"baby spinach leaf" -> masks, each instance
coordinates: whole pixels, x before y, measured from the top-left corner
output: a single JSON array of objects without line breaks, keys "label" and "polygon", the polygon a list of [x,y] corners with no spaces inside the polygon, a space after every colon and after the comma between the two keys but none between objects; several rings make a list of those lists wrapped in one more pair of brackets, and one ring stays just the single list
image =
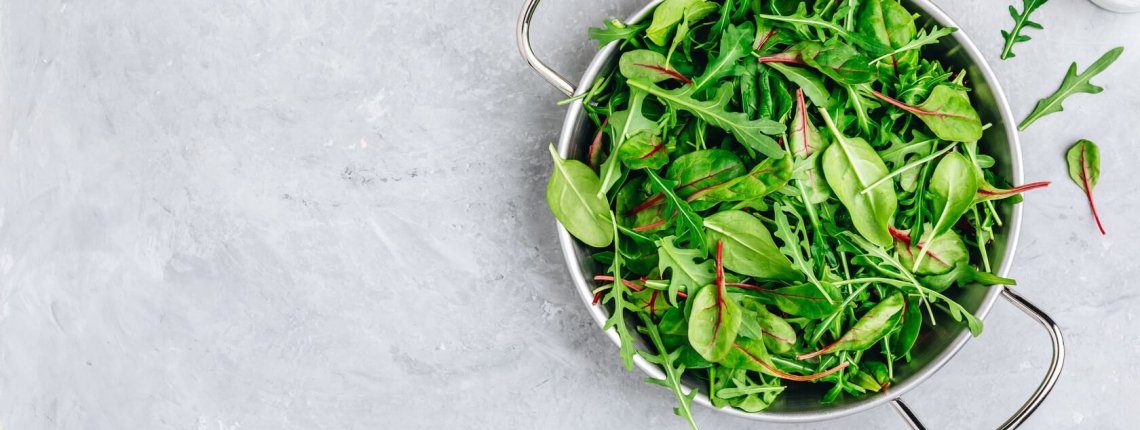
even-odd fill
[{"label": "baby spinach leaf", "polygon": [[741,211],[723,211],[706,218],[704,224],[707,229],[710,246],[721,240],[724,245],[724,266],[734,272],[762,279],[799,280],[803,278],[792,266],[786,257],[780,252],[767,229],[762,222],[753,216]]},{"label": "baby spinach leaf", "polygon": [[923,319],[921,307],[917,298],[907,298],[904,307],[899,325],[900,328],[890,349],[892,353],[897,356],[904,356],[908,354],[914,345],[920,332]]},{"label": "baby spinach leaf", "polygon": [[669,275],[668,294],[670,302],[675,306],[678,292],[692,293],[702,286],[712,282],[715,278],[714,267],[712,262],[704,259],[704,254],[695,250],[680,248],[675,245],[675,237],[667,236],[657,241],[658,249],[659,270],[663,275],[668,271]]},{"label": "baby spinach leaf", "polygon": [[896,328],[898,323],[901,318],[905,300],[902,294],[896,293],[883,299],[862,317],[835,342],[821,349],[814,352],[797,356],[797,360],[802,360],[830,353],[854,350],[864,350],[869,348]]},{"label": "baby spinach leaf", "polygon": [[1018,127],[1019,130],[1024,130],[1037,120],[1046,115],[1057,112],[1063,111],[1062,102],[1072,95],[1078,93],[1096,94],[1104,91],[1102,87],[1091,84],[1090,80],[1108,68],[1123,53],[1123,47],[1118,47],[1110,50],[1104,54],[1082,73],[1077,74],[1077,62],[1072,62],[1059,88],[1049,97],[1039,100],[1033,111],[1024,119]]},{"label": "baby spinach leaf", "polygon": [[926,124],[937,137],[944,140],[962,142],[973,142],[980,139],[983,131],[980,119],[976,111],[971,105],[966,92],[946,84],[942,84],[935,87],[928,98],[923,103],[916,106],[909,105],[889,97],[877,91],[872,92],[875,96],[888,103],[915,115]]},{"label": "baby spinach leaf", "polygon": [[1013,5],[1009,5],[1009,11],[1014,21],[1014,26],[1010,31],[1002,30],[1001,34],[1005,40],[1005,44],[999,58],[1004,60],[1016,56],[1012,51],[1014,44],[1029,41],[1031,37],[1021,34],[1023,29],[1028,28],[1043,29],[1042,25],[1029,19],[1030,14],[1046,3],[1047,0],[1023,0],[1023,11],[1019,13]]},{"label": "baby spinach leaf", "polygon": [[546,194],[548,207],[561,224],[576,238],[593,247],[606,247],[613,241],[613,234],[608,203],[596,195],[600,185],[599,179],[589,167],[579,161],[562,159],[551,144],[549,150],[554,161],[554,170],[548,183]]},{"label": "baby spinach leaf", "polygon": [[743,113],[727,111],[728,104],[731,99],[731,84],[724,84],[718,92],[714,100],[708,101],[701,101],[692,97],[694,91],[690,85],[676,90],[665,90],[651,83],[630,79],[629,86],[640,89],[656,96],[670,107],[688,112],[713,126],[731,133],[736,139],[749,148],[774,158],[782,157],[784,153],[769,135],[785,132],[784,124],[765,119],[750,119]]},{"label": "baby spinach leaf", "polygon": [[671,79],[675,79],[691,85],[692,81],[675,70],[667,63],[664,55],[648,49],[642,49],[625,52],[619,59],[619,72],[628,79],[639,79],[655,83]]},{"label": "baby spinach leaf", "polygon": [[1099,217],[1093,198],[1092,191],[1099,179],[1099,150],[1096,144],[1088,140],[1082,139],[1072,146],[1067,153],[1068,168],[1070,177],[1086,194],[1092,214],[1100,231],[1104,236],[1105,232]]},{"label": "baby spinach leaf", "polygon": [[837,129],[826,110],[819,109],[835,142],[824,151],[822,163],[824,174],[828,184],[848,211],[856,230],[868,240],[881,246],[889,246],[892,240],[888,230],[888,226],[897,208],[897,196],[891,187],[877,187],[866,193],[861,193],[867,186],[884,177],[889,173],[885,165],[871,146],[860,138],[848,138]]},{"label": "baby spinach leaf", "polygon": [[[974,165],[964,156],[956,152],[949,152],[937,165],[931,177],[928,191],[931,197],[934,213],[935,222],[930,233],[935,237],[945,234],[973,205],[974,198],[977,192],[978,186]],[[930,242],[925,246],[921,247],[912,269],[916,271],[923,261],[925,254],[929,252]]]}]

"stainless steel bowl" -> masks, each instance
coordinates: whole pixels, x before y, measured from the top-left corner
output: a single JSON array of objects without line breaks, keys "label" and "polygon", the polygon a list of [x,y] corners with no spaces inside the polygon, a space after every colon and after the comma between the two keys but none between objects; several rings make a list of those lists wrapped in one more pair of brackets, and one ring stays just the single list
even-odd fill
[{"label": "stainless steel bowl", "polygon": [[[844,397],[831,404],[819,403],[825,387],[821,385],[802,384],[791,386],[765,412],[749,413],[729,407],[716,409],[727,414],[763,421],[789,423],[835,419],[891,403],[913,429],[922,429],[922,424],[903,402],[901,396],[931,376],[951,359],[972,337],[963,324],[955,324],[947,317],[923,336],[912,352],[912,361],[895,366],[895,381],[890,389],[858,398]],[[982,150],[995,158],[997,172],[1017,184],[1023,183],[1020,146],[1016,126],[1006,99],[994,74],[973,43],[961,30],[927,50],[942,58],[946,65],[967,70],[973,102],[984,122],[992,123],[980,143]],[[1051,318],[1007,287],[974,285],[963,289],[954,289],[952,297],[983,320],[999,296],[1005,298],[1047,329],[1052,343],[1053,354],[1046,377],[1031,396],[999,429],[1016,428],[1038,407],[1051,390],[1062,371],[1064,348],[1060,330]],[[576,86],[548,67],[533,54],[529,39],[530,21],[540,0],[526,0],[517,25],[518,45],[522,56],[537,73],[568,96],[580,93],[591,86],[597,77],[611,70],[616,63],[617,42],[604,46],[592,60]],[[601,325],[606,320],[608,310],[601,306],[592,306],[593,276],[603,270],[589,258],[589,248],[572,238],[566,230],[559,225],[558,235],[573,282],[593,318]],[[586,117],[580,101],[569,104],[557,148],[563,157],[583,159],[595,131],[594,126]],[[998,231],[989,251],[1002,277],[1009,272],[1019,235],[1022,213],[1021,205],[1003,205],[1005,225]],[[920,25],[935,23],[941,26],[958,27],[947,14],[928,0],[903,0],[904,6],[920,14]],[[625,22],[634,23],[647,19],[660,0],[648,4],[628,18]],[[636,357],[636,365],[649,375],[660,378],[664,374],[658,366]],[[703,391],[695,400],[702,405],[712,407]],[[611,329],[605,333],[617,344],[617,333]]]}]

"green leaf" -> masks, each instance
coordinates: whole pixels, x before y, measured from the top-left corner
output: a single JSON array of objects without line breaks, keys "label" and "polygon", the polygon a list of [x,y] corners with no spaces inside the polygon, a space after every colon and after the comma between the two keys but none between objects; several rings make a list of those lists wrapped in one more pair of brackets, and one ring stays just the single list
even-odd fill
[{"label": "green leaf", "polygon": [[926,259],[914,270],[914,274],[927,275],[942,274],[948,272],[959,263],[968,263],[969,257],[969,252],[960,236],[952,230],[940,234],[931,239],[933,231],[928,223],[924,229],[926,233],[917,244],[913,244],[907,232],[898,232],[895,236],[895,249],[900,261],[907,266],[913,266],[917,255],[922,247],[928,247]]},{"label": "green leaf", "polygon": [[610,117],[610,126],[612,132],[613,152],[601,166],[601,185],[597,193],[599,198],[605,198],[609,190],[617,183],[621,175],[620,169],[621,163],[621,148],[627,139],[639,133],[647,132],[658,134],[657,123],[643,116],[642,107],[647,94],[643,92],[631,91],[631,101],[628,109],[614,114]]},{"label": "green leaf", "polygon": [[750,53],[753,40],[753,30],[751,24],[747,24],[740,26],[729,26],[727,30],[721,34],[720,45],[720,50],[715,60],[711,61],[700,76],[693,80],[693,92],[697,92],[731,72],[740,59],[746,57]]},{"label": "green leaf", "polygon": [[651,83],[635,80],[628,81],[630,86],[647,92],[656,96],[670,107],[688,112],[713,126],[726,131],[747,147],[774,158],[782,157],[784,152],[769,135],[785,132],[785,125],[766,119],[750,119],[743,113],[727,111],[732,95],[732,85],[727,83],[722,86],[713,101],[703,101],[693,98],[693,87],[687,86],[674,90],[665,90]]},{"label": "green leaf", "polygon": [[792,280],[802,280],[802,275],[794,269],[786,257],[780,252],[767,229],[761,221],[753,216],[741,211],[730,210],[717,213],[704,219],[704,224],[709,232],[707,236],[710,249],[719,241],[723,241],[724,247],[723,263],[725,268],[737,273],[763,279]]},{"label": "green leaf", "polygon": [[849,213],[856,230],[868,240],[881,246],[888,246],[893,241],[887,228],[897,208],[897,196],[891,187],[876,187],[866,193],[862,192],[867,186],[884,177],[889,173],[885,165],[871,146],[860,138],[848,138],[837,129],[826,110],[820,110],[835,142],[823,153],[822,166],[827,182]]},{"label": "green leaf", "polygon": [[638,79],[656,83],[666,80],[673,79],[679,80],[687,83],[691,82],[667,63],[664,55],[657,52],[645,49],[641,49],[625,52],[619,59],[619,72],[628,79]]},{"label": "green leaf", "polygon": [[747,173],[717,185],[713,185],[699,189],[688,196],[689,200],[696,204],[702,202],[736,202],[752,200],[761,198],[785,186],[789,181],[793,174],[794,165],[789,157],[781,158],[768,158],[754,166],[752,170]]},{"label": "green leaf", "polygon": [[1069,149],[1066,156],[1068,164],[1069,176],[1086,194],[1094,218],[1101,233],[1106,234],[1099,218],[1094,201],[1092,192],[1099,179],[1099,149],[1097,145],[1089,140],[1081,139]]},{"label": "green leaf", "polygon": [[[933,207],[933,214],[935,222],[931,230],[931,234],[936,237],[948,232],[953,226],[973,205],[978,186],[974,165],[962,154],[955,152],[950,152],[938,163],[931,177],[928,191]],[[916,271],[921,264],[925,256],[930,250],[931,241],[921,248],[911,271]]]},{"label": "green leaf", "polygon": [[676,228],[676,235],[686,240],[693,246],[701,247],[706,243],[701,218],[689,205],[686,201],[681,199],[674,191],[678,183],[661,178],[651,170],[646,170],[650,185],[663,195],[667,214],[673,214],[673,218]]},{"label": "green leaf", "polygon": [[920,277],[919,280],[924,286],[936,292],[941,292],[954,285],[965,286],[974,283],[987,286],[994,285],[1016,285],[1016,280],[1001,277],[990,273],[979,271],[971,265],[965,262],[961,262],[950,271],[942,274]]},{"label": "green leaf", "polygon": [[714,362],[724,359],[728,354],[737,340],[737,336],[741,321],[741,312],[739,306],[732,297],[728,295],[723,285],[710,284],[703,287],[692,297],[692,309],[689,319],[688,333],[691,346],[705,359]]},{"label": "green leaf", "polygon": [[871,62],[868,58],[853,47],[833,38],[822,44],[817,42],[807,41],[797,45],[803,61],[825,75],[844,85],[855,85],[870,82],[876,78],[876,72],[871,66]]},{"label": "green leaf", "polygon": [[[856,25],[859,33],[871,38],[892,49],[901,48],[914,39],[917,33],[917,28],[914,21],[914,16],[908,11],[896,0],[867,0],[862,2]],[[910,52],[899,55],[889,54],[891,60],[888,69],[891,75],[898,73],[899,63],[905,66],[916,61],[917,53]]]},{"label": "green leaf", "polygon": [[958,29],[950,27],[935,27],[934,31],[921,30],[914,39],[888,53],[876,58],[871,61],[873,63],[878,62],[889,57],[908,51],[915,50],[927,45],[935,44],[943,37],[954,33]]},{"label": "green leaf", "polygon": [[891,352],[897,356],[905,356],[910,352],[914,345],[921,330],[923,316],[920,303],[916,298],[908,298],[905,303],[901,319],[899,324],[900,328],[891,347]]},{"label": "green leaf", "polygon": [[657,241],[658,251],[659,270],[664,276],[668,270],[669,276],[668,294],[671,303],[675,306],[677,293],[683,291],[691,294],[698,288],[715,280],[715,267],[712,261],[704,260],[704,254],[695,250],[680,248],[675,245],[673,236],[667,236]]},{"label": "green leaf", "polygon": [[800,360],[834,352],[864,350],[869,348],[897,327],[898,322],[901,318],[905,300],[902,294],[896,293],[887,297],[877,304],[862,317],[835,342],[815,352],[798,356]]},{"label": "green leaf", "polygon": [[686,10],[698,4],[705,3],[705,0],[666,0],[656,7],[654,11],[651,23],[646,31],[646,35],[648,39],[657,45],[664,46],[669,33],[684,19]]},{"label": "green leaf", "polygon": [[633,24],[626,24],[617,19],[609,19],[602,22],[604,27],[588,29],[588,39],[598,40],[598,47],[600,48],[614,41],[628,41],[633,39],[649,26],[649,23]]},{"label": "green leaf", "polygon": [[549,149],[554,162],[554,170],[548,183],[546,194],[549,209],[564,227],[575,237],[591,247],[604,247],[612,243],[614,237],[610,219],[610,210],[607,202],[596,195],[601,185],[599,179],[589,167],[579,161],[562,159],[551,144]]},{"label": "green leaf", "polygon": [[618,155],[623,163],[628,169],[637,170],[648,168],[653,169],[660,169],[668,163],[668,152],[665,148],[665,144],[657,134],[649,132],[641,132],[626,140],[618,150]]},{"label": "green leaf", "polygon": [[746,168],[739,158],[730,151],[722,149],[696,150],[679,157],[669,166],[665,177],[680,184],[676,191],[681,198],[689,200],[697,193],[706,193],[710,190],[728,183],[746,173]]},{"label": "green leaf", "polygon": [[828,283],[821,283],[828,292],[826,296],[816,285],[808,283],[799,285],[774,289],[769,294],[774,303],[782,312],[792,315],[813,319],[817,319],[825,317],[833,312],[836,306],[835,302],[838,297],[838,291]]},{"label": "green leaf", "polygon": [[745,320],[755,321],[759,327],[766,348],[770,353],[786,355],[792,352],[797,343],[797,334],[794,328],[787,321],[771,312],[762,304],[754,300],[747,299],[740,301],[743,309],[743,316]]},{"label": "green leaf", "polygon": [[923,103],[916,106],[912,106],[886,96],[880,92],[874,91],[875,96],[886,102],[915,115],[926,124],[937,137],[943,140],[961,142],[974,142],[981,138],[983,130],[979,115],[970,103],[969,98],[964,90],[947,84],[940,84],[934,88],[929,97]]},{"label": "green leaf", "polygon": [[641,317],[646,328],[646,332],[653,346],[657,350],[657,354],[651,354],[643,352],[640,354],[649,361],[658,363],[662,368],[665,374],[665,380],[658,380],[650,378],[651,382],[670,388],[678,401],[678,405],[674,410],[675,414],[686,419],[692,430],[699,430],[692,416],[692,403],[697,391],[690,389],[690,393],[685,393],[681,380],[681,376],[684,372],[684,366],[677,367],[674,363],[675,355],[666,351],[662,338],[652,320],[648,315],[642,314]]},{"label": "green leaf", "polygon": [[764,63],[769,67],[773,68],[779,72],[786,78],[800,87],[816,107],[830,108],[832,101],[829,93],[821,77],[817,74],[806,69],[797,67],[793,67],[778,63]]},{"label": "green leaf", "polygon": [[1039,101],[1032,112],[1018,126],[1019,130],[1024,130],[1037,120],[1046,115],[1057,112],[1063,111],[1062,102],[1073,94],[1081,93],[1096,94],[1102,92],[1103,88],[1090,83],[1091,79],[1108,68],[1123,52],[1124,47],[1118,47],[1110,50],[1103,55],[1082,73],[1077,74],[1077,63],[1073,62],[1069,68],[1059,88],[1051,95]]},{"label": "green leaf", "polygon": [[1029,36],[1022,35],[1021,32],[1027,27],[1039,29],[1044,28],[1039,24],[1029,20],[1029,16],[1048,0],[1023,0],[1023,11],[1019,13],[1014,6],[1010,5],[1009,10],[1014,22],[1013,28],[1009,31],[1000,31],[1005,40],[1005,44],[999,58],[1004,60],[1015,56],[1012,50],[1015,43],[1024,42],[1030,40]]}]

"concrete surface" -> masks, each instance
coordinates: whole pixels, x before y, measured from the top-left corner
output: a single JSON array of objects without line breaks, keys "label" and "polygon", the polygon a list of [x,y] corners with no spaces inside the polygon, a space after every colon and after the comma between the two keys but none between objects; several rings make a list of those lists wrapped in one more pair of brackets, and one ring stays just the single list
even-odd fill
[{"label": "concrete surface", "polygon": [[[2,0],[0,4],[0,325],[0,427],[7,429],[507,429],[684,428],[670,413],[671,394],[619,369],[617,351],[590,320],[568,282],[542,196],[550,165],[544,146],[555,139],[563,113],[558,94],[525,67],[514,52],[513,26],[520,0],[399,2],[388,0],[283,1]],[[1068,368],[1052,397],[1025,427],[1035,429],[1126,429],[1140,421],[1136,289],[1140,177],[1132,166],[1140,155],[1133,128],[1140,113],[1140,85],[1132,76],[1140,65],[1140,17],[1108,14],[1083,1],[1051,1],[1035,16],[1047,31],[1034,31],[1012,61],[997,61],[1008,0],[940,0],[992,60],[1020,118],[1055,87],[1072,59],[1083,67],[1113,45],[1129,47],[1117,64],[1096,80],[1107,92],[1072,97],[1063,113],[1047,117],[1023,135],[1028,180],[1054,180],[1054,186],[1028,196],[1022,246],[1014,270],[1020,290],[1063,324],[1070,348]],[[1033,389],[1047,364],[1045,334],[1015,309],[999,302],[983,337],[969,344],[951,364],[908,399],[933,428],[982,429],[999,423]],[[585,27],[634,10],[637,0],[547,1],[536,18],[535,43],[541,55],[569,76],[580,73],[595,47],[585,40]],[[1105,159],[1097,195],[1109,236],[1098,236],[1082,194],[1066,177],[1063,151],[1082,136],[1099,142]],[[885,408],[818,426],[771,426],[697,410],[705,429],[803,428],[902,429],[894,412]]]}]

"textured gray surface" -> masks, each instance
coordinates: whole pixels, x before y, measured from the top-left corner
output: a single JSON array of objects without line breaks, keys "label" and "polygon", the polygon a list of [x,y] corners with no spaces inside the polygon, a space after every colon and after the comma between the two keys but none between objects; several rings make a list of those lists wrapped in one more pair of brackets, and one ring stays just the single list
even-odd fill
[{"label": "textured gray surface", "polygon": [[[0,365],[0,427],[5,429],[548,428],[683,428],[670,413],[671,395],[620,369],[616,350],[594,325],[569,286],[542,195],[550,164],[543,146],[555,139],[563,110],[553,104],[560,97],[516,59],[512,30],[518,0],[407,2],[361,0],[297,1],[106,1],[0,0]],[[1052,396],[1026,427],[1045,429],[1124,429],[1140,420],[1136,341],[1138,296],[1131,281],[1140,251],[1134,219],[1140,182],[1131,166],[1140,155],[1130,127],[1140,115],[1140,84],[1129,76],[1140,67],[1140,17],[1107,14],[1082,1],[1051,2],[1037,16],[1048,28],[1018,48],[1014,61],[995,61],[1009,17],[1002,0],[941,2],[990,57],[1020,117],[1055,86],[1073,58],[1085,66],[1112,45],[1129,46],[1121,60],[1098,80],[1105,94],[1071,98],[1066,112],[1048,117],[1023,134],[1027,180],[1054,180],[1054,186],[1028,196],[1023,242],[1013,272],[1023,292],[1063,324],[1070,347],[1068,369]],[[934,428],[981,428],[999,423],[1033,388],[1047,364],[1045,334],[1010,306],[1000,303],[987,321],[987,333],[908,399]],[[584,27],[635,9],[636,1],[548,1],[536,17],[536,45],[542,56],[571,76],[581,71],[594,49],[584,38]],[[1109,236],[1098,236],[1080,192],[1066,177],[1062,151],[1080,136],[1098,141],[1104,154],[1103,181],[1097,192]],[[826,425],[856,429],[901,429],[897,416],[884,408]],[[697,418],[708,430],[769,427],[700,409]]]}]

